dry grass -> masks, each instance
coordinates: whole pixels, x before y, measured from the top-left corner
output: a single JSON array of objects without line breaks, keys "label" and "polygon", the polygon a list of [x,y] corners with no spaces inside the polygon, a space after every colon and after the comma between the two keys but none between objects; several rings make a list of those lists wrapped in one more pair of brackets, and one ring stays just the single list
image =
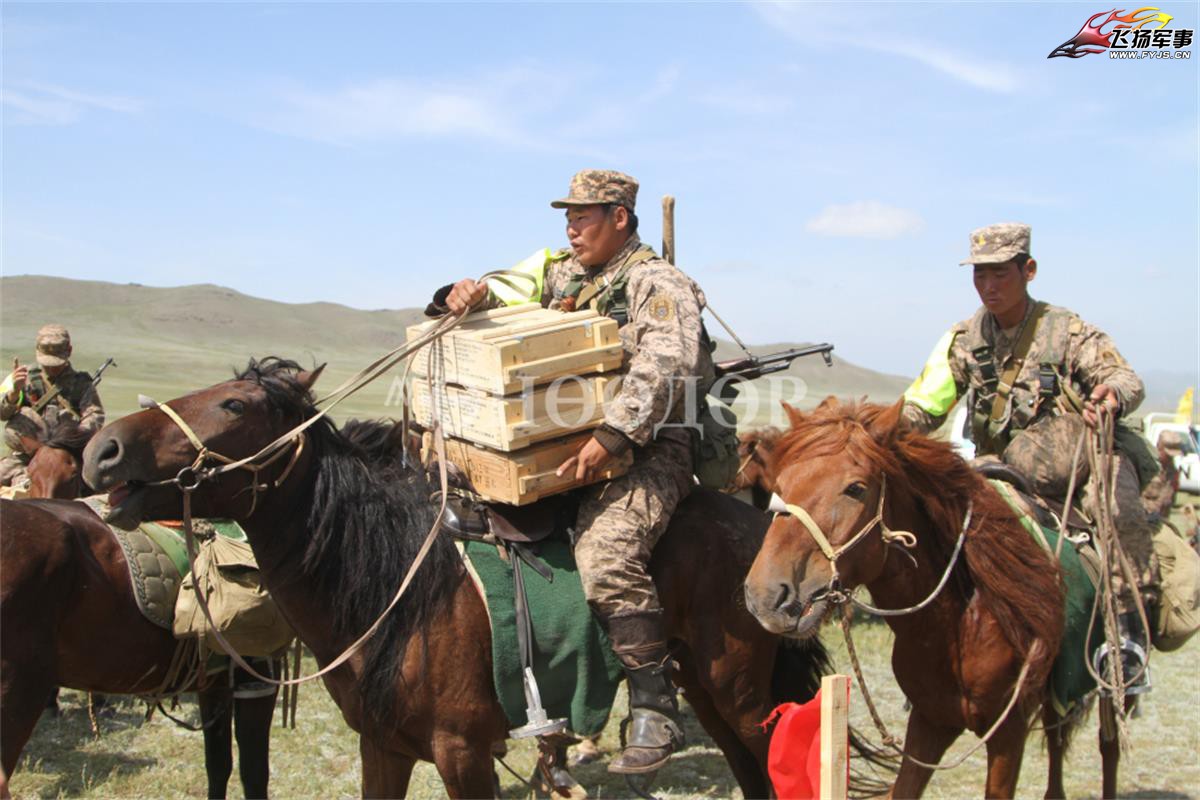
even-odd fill
[{"label": "dry grass", "polygon": [[[122,702],[114,719],[101,721],[102,736],[91,735],[83,693],[63,692],[61,717],[43,717],[10,784],[15,796],[102,798],[204,797],[206,788],[201,735],[180,729],[157,714],[150,722],[142,722],[143,706],[130,699]],[[1195,666],[1200,650],[1200,638],[1173,654],[1156,653],[1152,661],[1154,692],[1144,697],[1140,716],[1132,722],[1133,749],[1122,760],[1120,786],[1122,798],[1200,798],[1200,723],[1200,685]],[[359,795],[360,773],[356,735],[346,727],[325,689],[310,684],[302,691],[297,730],[273,729],[270,791],[277,797],[354,797]],[[689,747],[660,773],[656,787],[663,797],[741,797],[718,750],[693,721],[688,724]],[[890,675],[891,633],[882,623],[856,625],[855,639],[871,690],[893,734],[904,733],[903,698]],[[1100,787],[1100,759],[1095,743],[1098,728],[1094,714],[1082,727],[1067,761],[1066,786],[1069,797],[1097,798]],[[960,798],[981,796],[986,762],[982,750],[957,769],[936,774],[925,796],[935,798]],[[1018,796],[1040,798],[1045,787],[1046,759],[1040,732],[1029,737]],[[591,797],[629,797],[624,782],[611,778],[600,763],[575,770]],[[441,798],[445,792],[432,765],[418,765],[408,793],[415,798]],[[535,755],[532,743],[513,744],[508,762],[522,775],[530,775]],[[832,627],[823,633],[839,670],[850,673],[839,631]],[[877,739],[862,702],[853,702],[851,721],[873,741]],[[526,796],[520,781],[499,770],[505,797]],[[617,740],[617,714],[610,722],[601,744],[611,748]],[[953,746],[947,759],[968,749],[976,740],[968,734]],[[181,710],[195,722],[199,714],[190,698]],[[235,774],[230,786],[230,797],[243,796]],[[623,691],[616,708],[624,710]]]}]

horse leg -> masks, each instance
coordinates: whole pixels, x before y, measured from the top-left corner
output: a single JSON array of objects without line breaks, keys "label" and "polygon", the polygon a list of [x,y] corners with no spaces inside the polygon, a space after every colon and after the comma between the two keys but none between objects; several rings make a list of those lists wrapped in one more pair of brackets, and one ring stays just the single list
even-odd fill
[{"label": "horse leg", "polygon": [[239,773],[245,796],[248,800],[256,800],[267,797],[269,778],[269,761],[270,731],[278,692],[277,688],[265,696],[234,699],[234,722],[239,761]]},{"label": "horse leg", "polygon": [[1048,699],[1044,705],[1043,718],[1047,748],[1048,766],[1047,788],[1044,796],[1045,800],[1064,800],[1066,796],[1063,780],[1063,768],[1066,746],[1066,740],[1063,719],[1053,707],[1052,702]]},{"label": "horse leg", "polygon": [[[765,747],[761,756],[751,751],[721,714],[714,697],[701,689],[686,688],[685,682],[684,695],[702,726],[721,750],[745,798],[766,797],[770,789],[763,768],[766,762]],[[767,741],[763,735],[763,744]]]},{"label": "horse leg", "polygon": [[[915,708],[910,714],[905,737],[905,751],[907,755],[929,764],[937,764],[946,751],[962,732],[962,728],[948,728],[939,726],[927,720]],[[933,770],[916,764],[908,758],[904,758],[898,777],[889,794],[889,798],[919,798],[930,780]]]},{"label": "horse leg", "polygon": [[47,700],[56,689],[51,670],[41,669],[24,670],[10,662],[5,662],[0,669],[2,677],[0,696],[0,766],[6,776],[11,776],[15,769],[21,752],[31,735],[44,709]]},{"label": "horse leg", "polygon": [[436,733],[433,742],[433,760],[446,789],[447,796],[453,798],[481,798],[494,796],[493,773],[490,741],[478,746],[473,745],[464,737],[458,734]]},{"label": "horse leg", "polygon": [[[1102,761],[1102,797],[1108,800],[1117,797],[1117,783],[1120,755],[1120,746],[1113,702],[1112,697],[1102,694],[1099,703],[1099,715],[1100,722],[1099,745]],[[1131,709],[1137,698],[1127,698],[1126,708]]]},{"label": "horse leg", "polygon": [[211,686],[198,692],[198,701],[203,729],[206,774],[208,783],[207,798],[223,800],[227,795],[227,786],[232,770],[232,748],[231,721],[232,689],[219,679]]},{"label": "horse leg", "polygon": [[[360,735],[360,751],[362,771],[362,798],[400,798],[405,796],[413,768],[415,764],[415,759],[381,748],[365,735]],[[487,791],[476,796],[491,796],[491,783],[489,778]]]},{"label": "horse leg", "polygon": [[1010,714],[987,743],[988,766],[985,793],[985,798],[1014,798],[1018,781],[1028,729],[1028,725],[1024,716],[1015,712]]}]

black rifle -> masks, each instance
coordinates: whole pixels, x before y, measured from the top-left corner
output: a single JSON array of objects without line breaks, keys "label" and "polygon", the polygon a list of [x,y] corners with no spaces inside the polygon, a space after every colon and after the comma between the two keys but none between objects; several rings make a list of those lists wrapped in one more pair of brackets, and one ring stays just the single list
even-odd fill
[{"label": "black rifle", "polygon": [[[39,400],[34,406],[34,410],[40,414],[45,407],[61,393],[61,388],[57,388]],[[91,385],[94,387],[100,382],[103,372],[110,366],[117,366],[113,358],[109,357],[94,374],[90,376]]]},{"label": "black rifle", "polygon": [[822,355],[826,366],[832,366],[832,353],[834,345],[826,343],[788,350],[763,356],[752,356],[715,363],[715,372],[718,380],[724,379],[719,394],[720,398],[727,404],[735,399],[739,390],[741,381],[753,380],[769,374],[787,370],[793,361],[799,358],[818,354]]}]

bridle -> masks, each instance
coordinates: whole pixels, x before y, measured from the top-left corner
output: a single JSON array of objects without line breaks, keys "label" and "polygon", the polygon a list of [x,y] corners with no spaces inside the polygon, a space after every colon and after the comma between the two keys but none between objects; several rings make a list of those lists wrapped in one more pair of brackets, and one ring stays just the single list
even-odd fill
[{"label": "bridle", "polygon": [[[150,402],[149,407],[162,411],[185,435],[197,452],[195,460],[189,465],[184,467],[172,478],[145,484],[149,486],[174,485],[187,495],[199,488],[204,482],[236,469],[246,470],[252,474],[249,485],[238,493],[251,491],[251,505],[242,520],[254,515],[260,495],[273,488],[278,489],[285,483],[302,454],[307,438],[302,429],[287,439],[262,461],[254,461],[262,451],[249,459],[232,459],[209,448],[179,414],[167,404]],[[258,474],[291,451],[291,456],[280,475],[271,482],[261,481]],[[220,466],[208,466],[210,461],[220,462]]]},{"label": "bridle", "polygon": [[887,485],[887,475],[883,474],[876,512],[849,540],[835,548],[819,525],[802,505],[786,503],[778,494],[773,494],[768,510],[780,515],[788,515],[798,520],[808,532],[830,564],[832,574],[828,586],[812,597],[812,601],[827,600],[835,605],[851,602],[865,611],[882,616],[897,616],[918,611],[928,605],[944,588],[960,554],[972,517],[972,505],[969,503],[954,551],[939,582],[931,594],[918,604],[904,609],[881,609],[859,601],[853,594],[853,590],[847,591],[843,588],[837,566],[837,559],[862,541],[878,527],[882,541],[888,547],[897,546],[916,563],[909,551],[917,545],[917,538],[911,531],[892,530],[883,519]]}]

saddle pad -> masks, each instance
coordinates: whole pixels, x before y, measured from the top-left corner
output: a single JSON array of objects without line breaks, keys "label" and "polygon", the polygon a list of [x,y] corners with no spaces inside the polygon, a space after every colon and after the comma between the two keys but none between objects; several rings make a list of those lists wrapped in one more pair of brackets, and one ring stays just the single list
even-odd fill
[{"label": "saddle pad", "polygon": [[[171,632],[177,598],[182,579],[190,570],[183,532],[156,522],[144,522],[134,531],[124,531],[113,526],[108,526],[123,549],[138,607],[145,618]],[[196,520],[195,531],[210,530],[234,539],[244,540],[246,536],[236,522],[224,520]],[[103,519],[109,509],[102,495],[79,499]]]},{"label": "saddle pad", "polygon": [[[1066,589],[1065,627],[1062,643],[1051,674],[1052,701],[1057,712],[1064,716],[1084,697],[1095,688],[1095,682],[1087,668],[1085,660],[1104,643],[1103,627],[1098,622],[1092,632],[1091,642],[1087,641],[1088,629],[1096,592],[1096,574],[1075,547],[1087,547],[1087,545],[1075,545],[1068,540],[1061,549],[1060,564]],[[1000,481],[988,480],[1012,509],[1026,529],[1041,546],[1053,555],[1059,538],[1057,529],[1039,525],[1021,506],[1009,485]]]},{"label": "saddle pad", "polygon": [[[534,653],[533,669],[544,706],[550,718],[567,718],[571,730],[586,737],[604,729],[623,672],[610,644],[586,602],[571,550],[567,542],[554,536],[539,543],[534,550],[553,573],[549,582],[526,565],[521,568],[533,627]],[[458,542],[465,561],[486,603],[491,624],[494,683],[498,697],[512,728],[528,722],[515,620],[513,571],[510,564],[501,558],[495,546],[479,542]]]}]

